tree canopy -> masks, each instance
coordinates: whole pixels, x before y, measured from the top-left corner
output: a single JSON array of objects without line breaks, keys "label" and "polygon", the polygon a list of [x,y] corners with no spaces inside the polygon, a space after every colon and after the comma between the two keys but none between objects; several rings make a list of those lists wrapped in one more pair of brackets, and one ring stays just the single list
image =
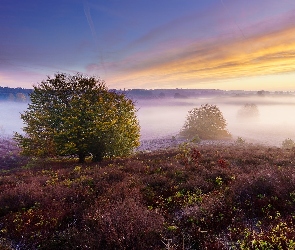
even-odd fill
[{"label": "tree canopy", "polygon": [[229,133],[226,128],[227,124],[224,118],[222,113],[216,105],[205,104],[198,108],[195,108],[189,111],[187,118],[183,127],[179,135],[189,138],[193,138],[198,137],[201,139],[219,139],[232,136]]},{"label": "tree canopy", "polygon": [[84,162],[86,157],[91,155],[93,161],[100,161],[104,157],[122,156],[131,153],[139,144],[139,133],[140,129],[136,114],[135,104],[123,94],[109,91],[105,84],[101,79],[85,76],[79,73],[75,75],[70,75],[63,73],[58,73],[52,78],[48,77],[45,81],[33,86],[34,89],[30,96],[31,102],[26,111],[20,115],[25,125],[23,129],[25,135],[16,133],[15,138],[21,147],[23,154],[37,156],[55,156],[60,155],[64,156],[75,155],[79,156],[79,162]]}]

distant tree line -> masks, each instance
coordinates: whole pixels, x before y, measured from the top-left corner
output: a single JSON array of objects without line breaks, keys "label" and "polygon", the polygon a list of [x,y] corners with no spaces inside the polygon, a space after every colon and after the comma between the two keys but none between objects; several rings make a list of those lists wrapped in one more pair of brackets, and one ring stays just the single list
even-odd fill
[{"label": "distant tree line", "polygon": [[[225,92],[221,90],[211,89],[136,89],[120,90],[112,89],[113,92],[120,94],[124,94],[128,97],[134,99],[156,99],[161,98],[159,99],[166,98],[183,98],[203,96],[214,96],[223,95]],[[29,96],[31,92],[32,94],[33,89],[16,88],[2,87],[0,85],[0,100],[21,102],[25,101],[29,101]]]},{"label": "distant tree line", "polygon": [[211,97],[216,97],[223,96],[234,97],[251,96],[255,97],[256,96],[260,97],[269,96],[295,96],[295,92],[287,91],[286,92],[282,91],[278,91],[272,92],[263,90],[257,91],[233,90],[228,91],[217,89],[187,89],[178,88],[174,89],[127,89],[113,90],[118,92],[123,93],[128,97],[135,100],[142,99],[161,99],[168,98],[183,99],[188,98]]},{"label": "distant tree line", "polygon": [[202,97],[207,96],[216,96],[223,95],[225,92],[221,90],[215,89],[181,89],[178,88],[174,89],[133,89],[115,90],[123,93],[127,96],[132,99],[153,99],[174,98],[179,99],[188,98],[196,98],[202,96]]},{"label": "distant tree line", "polygon": [[[225,96],[267,96],[269,95],[282,96],[280,95],[287,96],[285,95],[294,96],[295,92],[287,92],[281,91],[271,92],[262,90],[260,91],[237,91],[233,90],[231,91],[227,91],[216,89],[181,89],[178,88],[174,89],[119,89],[121,90],[113,89],[110,90],[119,94],[123,94],[130,98],[134,100],[143,99],[156,99],[173,98],[177,99],[192,98],[204,97]],[[0,101],[6,101],[27,102],[30,100],[29,95],[34,89],[15,88],[3,87],[0,86]]]},{"label": "distant tree line", "polygon": [[17,88],[1,87],[0,88],[0,100],[3,101],[7,101],[24,102],[28,102],[29,100],[29,95],[32,91],[32,89]]}]

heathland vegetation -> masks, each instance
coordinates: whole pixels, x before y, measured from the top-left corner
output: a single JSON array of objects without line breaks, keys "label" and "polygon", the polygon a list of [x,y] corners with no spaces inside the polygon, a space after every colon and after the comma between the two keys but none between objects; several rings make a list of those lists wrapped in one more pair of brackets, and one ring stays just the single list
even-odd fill
[{"label": "heathland vegetation", "polygon": [[[73,76],[58,74],[36,86],[31,94],[31,102],[22,117],[25,124],[25,135],[15,134],[16,141],[1,137],[0,144],[0,250],[31,249],[99,249],[109,250],[118,249],[132,250],[197,249],[295,249],[295,170],[294,166],[295,144],[292,139],[286,139],[280,147],[269,147],[247,143],[242,137],[232,140],[222,113],[216,105],[205,104],[190,111],[180,134],[188,140],[184,143],[150,152],[138,151],[131,154],[138,144],[139,136],[139,127],[133,102],[124,95],[109,91],[100,80],[85,77],[79,74]],[[246,105],[243,112],[256,109],[254,105]],[[199,141],[208,139],[220,139],[211,144]]]},{"label": "heathland vegetation", "polygon": [[176,148],[147,153],[141,152],[126,158],[115,158],[96,163],[88,162],[78,165],[75,160],[67,159],[36,160],[21,157],[13,143],[3,139],[1,143],[1,162],[6,163],[1,167],[0,188],[0,249],[7,249],[294,249],[295,227],[295,186],[294,149],[261,146],[248,144],[241,140],[232,143],[211,145],[191,144],[184,144]]}]

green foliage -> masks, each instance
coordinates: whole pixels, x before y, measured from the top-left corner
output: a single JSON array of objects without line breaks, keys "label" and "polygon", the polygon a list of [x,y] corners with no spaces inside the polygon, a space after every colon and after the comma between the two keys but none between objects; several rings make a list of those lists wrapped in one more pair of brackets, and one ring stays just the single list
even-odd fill
[{"label": "green foliage", "polygon": [[220,139],[232,136],[226,129],[227,124],[224,118],[222,113],[216,105],[204,104],[199,108],[195,108],[190,111],[187,117],[187,119],[180,134],[182,136],[189,138],[195,138],[197,137],[201,139]]},{"label": "green foliage", "polygon": [[282,143],[282,147],[285,149],[291,149],[295,147],[295,143],[292,139],[288,138],[289,139],[285,139]]},{"label": "green foliage", "polygon": [[235,141],[236,144],[245,144],[246,143],[245,139],[241,138],[243,137],[238,137]]},{"label": "green foliage", "polygon": [[[263,230],[263,229],[258,232],[252,231],[247,228],[244,233],[244,239],[240,240],[241,249],[247,250],[256,249],[294,249],[295,247],[295,241],[292,237],[295,235],[294,226],[292,222],[288,224],[286,223],[288,222],[280,221],[268,228],[268,230]],[[257,227],[261,227],[259,224]]]},{"label": "green foliage", "polygon": [[91,77],[86,77],[81,74],[69,75],[62,73],[57,73],[54,78],[47,77],[48,79],[35,86],[34,90],[30,96],[31,100],[27,110],[20,116],[26,125],[23,129],[26,135],[16,134],[15,138],[25,155],[42,156],[53,156],[60,155],[64,156],[75,155],[79,155],[79,161],[83,162],[86,156],[92,155],[92,161],[99,161],[104,157],[122,156],[131,153],[133,149],[139,145],[139,124],[136,115],[136,110],[133,102],[125,97],[125,95],[109,91],[102,80]]},{"label": "green foliage", "polygon": [[195,148],[191,146],[186,143],[179,145],[179,153],[176,158],[178,161],[186,166],[197,166],[201,157],[201,155],[200,151]]}]

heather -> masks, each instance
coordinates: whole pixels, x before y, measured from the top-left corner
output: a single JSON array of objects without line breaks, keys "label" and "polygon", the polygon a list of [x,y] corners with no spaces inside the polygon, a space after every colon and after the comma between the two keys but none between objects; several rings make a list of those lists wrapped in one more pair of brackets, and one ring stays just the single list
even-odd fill
[{"label": "heather", "polygon": [[18,165],[12,162],[11,168],[7,167],[1,170],[0,181],[0,249],[222,249],[294,249],[295,228],[295,172],[294,167],[295,149],[261,146],[238,141],[234,143],[196,144],[183,144],[174,148],[149,152],[139,152],[127,158],[117,158],[96,163],[88,161],[79,165],[75,159],[65,158],[43,159],[27,159]]},{"label": "heather", "polygon": [[0,136],[0,171],[12,169],[13,168],[17,168],[22,166],[27,163],[28,158],[20,155],[20,150],[17,146],[15,142],[9,137]]}]

